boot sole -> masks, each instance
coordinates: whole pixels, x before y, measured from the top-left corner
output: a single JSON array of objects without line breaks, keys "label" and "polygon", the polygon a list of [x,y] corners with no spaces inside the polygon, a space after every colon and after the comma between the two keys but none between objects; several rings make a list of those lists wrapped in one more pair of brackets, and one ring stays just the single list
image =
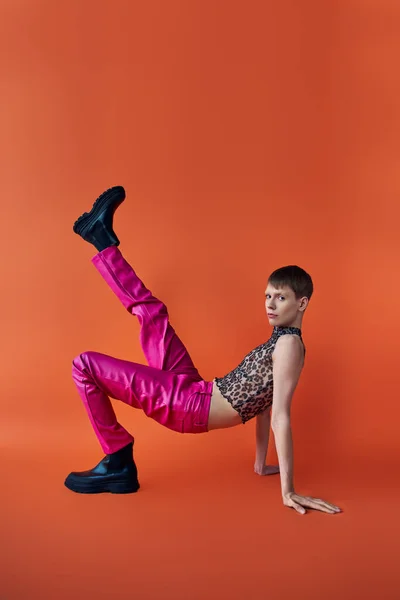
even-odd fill
[{"label": "boot sole", "polygon": [[115,204],[115,209],[122,203],[126,196],[124,188],[121,186],[114,186],[102,193],[95,201],[89,213],[85,212],[76,220],[73,226],[73,231],[83,237],[89,230],[98,217],[108,205]]},{"label": "boot sole", "polygon": [[66,480],[64,485],[69,489],[75,492],[80,493],[92,494],[97,493],[114,493],[118,494],[129,493],[136,493],[140,488],[139,483],[134,483],[123,481],[114,480],[109,482],[98,482],[94,481],[90,483],[90,486],[87,484],[75,481],[69,485]]}]

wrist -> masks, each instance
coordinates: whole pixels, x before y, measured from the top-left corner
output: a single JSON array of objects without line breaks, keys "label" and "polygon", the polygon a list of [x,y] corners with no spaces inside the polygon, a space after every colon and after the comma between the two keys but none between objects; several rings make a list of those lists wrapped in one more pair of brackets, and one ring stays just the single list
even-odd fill
[{"label": "wrist", "polygon": [[261,462],[257,463],[257,461],[254,465],[254,472],[260,475],[263,473],[265,467],[265,463]]}]

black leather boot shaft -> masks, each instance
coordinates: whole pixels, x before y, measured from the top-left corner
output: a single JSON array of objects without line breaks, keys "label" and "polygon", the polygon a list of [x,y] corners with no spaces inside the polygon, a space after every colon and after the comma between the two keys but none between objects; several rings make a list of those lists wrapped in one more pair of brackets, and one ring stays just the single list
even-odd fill
[{"label": "black leather boot shaft", "polygon": [[115,452],[108,455],[109,459],[109,469],[119,469],[123,467],[133,463],[133,441],[126,446]]},{"label": "black leather boot shaft", "polygon": [[105,223],[99,220],[95,222],[90,231],[86,234],[84,239],[89,242],[93,244],[99,252],[113,245],[118,246],[120,245],[120,241],[111,227],[107,227]]}]

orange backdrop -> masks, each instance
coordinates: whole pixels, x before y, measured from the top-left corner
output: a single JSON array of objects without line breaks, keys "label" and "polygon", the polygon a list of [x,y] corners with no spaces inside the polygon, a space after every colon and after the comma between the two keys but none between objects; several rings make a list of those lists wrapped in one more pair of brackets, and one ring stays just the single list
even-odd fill
[{"label": "orange backdrop", "polygon": [[[400,583],[394,565],[398,544],[393,521],[398,511],[398,425],[399,163],[400,5],[392,0],[214,1],[1,0],[1,86],[1,362],[2,372],[1,415],[3,534],[0,596],[7,598],[107,598],[172,599],[229,598],[355,598],[398,597]],[[345,512],[334,516],[313,512],[303,518],[281,503],[279,477],[261,478],[254,474],[255,423],[202,436],[182,436],[163,428],[118,401],[113,401],[119,419],[136,437],[135,451],[142,488],[137,495],[75,495],[62,485],[68,472],[93,467],[103,455],[71,378],[72,358],[90,349],[134,361],[145,361],[138,339],[139,324],[124,310],[90,262],[95,250],[72,233],[72,223],[110,185],[124,185],[128,197],[114,218],[121,249],[148,287],[168,305],[171,321],[205,380],[228,373],[251,349],[272,335],[264,309],[264,291],[269,274],[278,267],[295,263],[312,274],[315,290],[302,324],[307,357],[292,409],[296,492],[337,503]],[[267,463],[278,464],[272,433]]]}]

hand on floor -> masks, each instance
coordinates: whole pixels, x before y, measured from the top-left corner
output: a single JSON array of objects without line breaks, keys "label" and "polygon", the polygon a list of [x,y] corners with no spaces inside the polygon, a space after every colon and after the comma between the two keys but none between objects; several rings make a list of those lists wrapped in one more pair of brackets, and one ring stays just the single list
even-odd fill
[{"label": "hand on floor", "polygon": [[283,495],[283,501],[284,505],[293,508],[301,514],[306,514],[305,507],[309,508],[332,514],[338,513],[343,511],[339,507],[319,498],[310,497],[301,495],[294,492],[290,492],[290,493]]},{"label": "hand on floor", "polygon": [[276,474],[280,472],[279,467],[280,466],[266,465],[260,466],[254,465],[254,472],[258,474],[259,475],[271,475]]}]

